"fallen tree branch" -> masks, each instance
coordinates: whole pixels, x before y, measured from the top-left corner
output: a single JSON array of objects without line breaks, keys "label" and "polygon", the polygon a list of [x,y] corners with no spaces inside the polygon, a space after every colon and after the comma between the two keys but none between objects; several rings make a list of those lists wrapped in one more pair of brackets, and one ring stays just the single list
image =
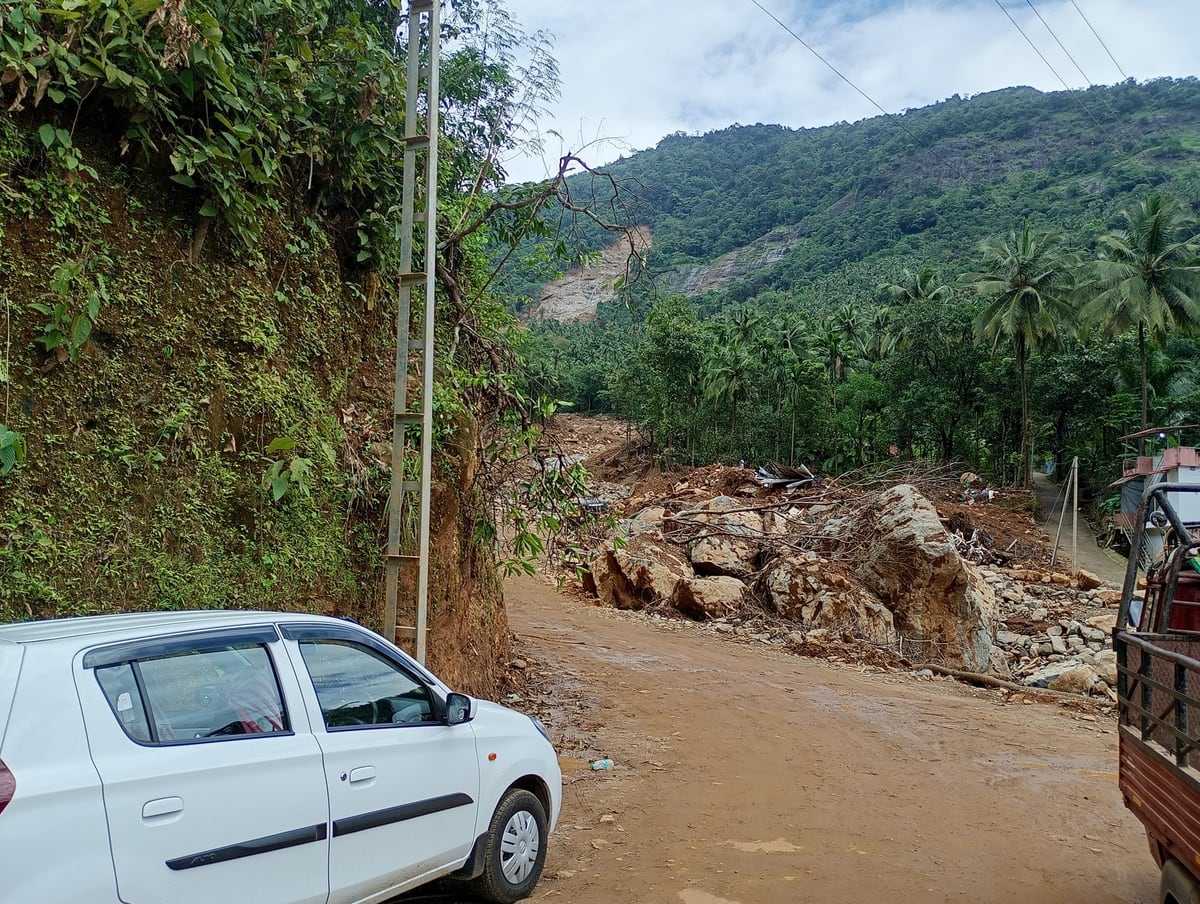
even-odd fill
[{"label": "fallen tree branch", "polygon": [[1073,693],[1056,691],[1044,688],[1036,688],[978,673],[954,669],[932,663],[914,665],[914,672],[925,669],[963,681],[981,686],[1010,690],[1016,692],[1043,696],[1059,700],[1091,700],[1089,696]]}]

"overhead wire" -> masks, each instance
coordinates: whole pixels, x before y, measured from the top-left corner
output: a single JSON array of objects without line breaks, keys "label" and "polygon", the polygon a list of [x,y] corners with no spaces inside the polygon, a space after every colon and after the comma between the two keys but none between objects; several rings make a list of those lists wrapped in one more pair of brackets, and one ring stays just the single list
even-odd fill
[{"label": "overhead wire", "polygon": [[[896,123],[914,142],[924,147],[947,168],[955,170],[960,178],[967,180],[966,172],[960,161],[953,165],[928,141],[920,138],[895,114],[891,113],[835,66],[798,33],[758,0],[749,0],[840,79],[866,100],[886,118]],[[1010,22],[1055,76],[1099,131],[1116,149],[1122,163],[1147,153],[1151,149],[1127,150],[1114,138],[1080,97],[1080,92],[1072,88],[1031,39],[1000,0],[993,0]],[[1075,1],[1071,0],[1072,4],[1124,78],[1128,77],[1107,45]],[[1091,83],[1086,74],[1030,0],[1025,0],[1087,82]],[[1119,114],[1108,104],[1110,111],[1119,119]]]},{"label": "overhead wire", "polygon": [[1125,150],[1117,140],[1113,138],[1088,107],[1066,81],[1032,40],[1000,0],[994,0],[995,5],[1001,10],[1009,21],[1065,88],[1072,98],[1088,116],[1096,127],[1116,148],[1118,152],[1124,154]]},{"label": "overhead wire", "polygon": [[[1025,0],[1026,3],[1084,80],[1086,86],[1090,87],[1094,84],[1092,80],[1082,68],[1076,59],[1038,9],[1031,0]],[[1121,118],[1106,96],[1099,95],[1101,101],[1121,131],[1123,137],[1131,146],[1135,143],[1121,126]]]},{"label": "overhead wire", "polygon": [[[1072,6],[1086,25],[1124,79],[1129,80],[1128,75],[1118,61],[1107,44],[1075,0],[1070,0]],[[1092,82],[1042,15],[1031,0],[1024,0],[1087,82]],[[1136,138],[1130,138],[1128,130],[1122,128],[1122,132],[1129,144],[1131,150],[1122,152],[1118,162],[1127,163],[1150,152],[1153,147],[1144,147],[1134,150],[1132,149],[1137,143]],[[1116,121],[1120,124],[1120,116],[1106,96],[1101,95],[1101,100]],[[1147,107],[1153,112],[1157,112],[1157,108],[1152,99],[1146,97],[1144,101]],[[1168,95],[1178,89],[1180,83],[1176,82],[1169,90]]]},{"label": "overhead wire", "polygon": [[1070,0],[1073,7],[1086,24],[1120,73],[1123,79],[1127,80],[1129,77],[1120,65],[1105,42],[1096,30],[1090,21],[1080,8],[1075,0]]},{"label": "overhead wire", "polygon": [[[921,139],[896,115],[890,112],[852,81],[794,30],[758,0],[749,0],[759,9],[798,42],[831,71],[884,115],[884,117],[896,123],[917,144],[926,147],[943,165],[950,167],[949,162],[927,141]],[[957,167],[959,177],[966,179],[966,174],[960,163]]]}]

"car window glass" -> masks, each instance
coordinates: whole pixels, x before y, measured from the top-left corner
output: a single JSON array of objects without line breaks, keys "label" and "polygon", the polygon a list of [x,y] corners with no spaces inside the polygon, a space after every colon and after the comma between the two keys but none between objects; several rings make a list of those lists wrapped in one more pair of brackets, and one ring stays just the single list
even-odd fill
[{"label": "car window glass", "polygon": [[331,640],[309,640],[300,642],[302,656],[312,678],[326,727],[333,730],[369,726],[429,723],[435,719],[429,690],[395,663],[369,648],[348,642]]},{"label": "car window glass", "polygon": [[[189,651],[97,669],[98,678],[122,724],[132,738],[163,743],[237,736],[256,736],[290,731],[290,727],[269,655],[263,646],[250,644],[203,651]],[[150,732],[135,729],[137,711],[145,724],[149,715]],[[133,702],[135,717],[127,721],[120,708]],[[140,675],[145,701],[139,697],[134,674]]]},{"label": "car window glass", "polygon": [[144,706],[133,673],[132,667],[128,662],[96,670],[96,674],[106,698],[113,712],[128,735],[137,741],[150,741],[150,734]]}]

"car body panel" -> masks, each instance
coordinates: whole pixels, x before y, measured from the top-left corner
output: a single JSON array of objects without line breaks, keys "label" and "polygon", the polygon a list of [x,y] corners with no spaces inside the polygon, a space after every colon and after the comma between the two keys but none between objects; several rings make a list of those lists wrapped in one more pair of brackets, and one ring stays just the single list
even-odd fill
[{"label": "car body panel", "polygon": [[[90,759],[79,702],[70,678],[70,662],[26,650],[16,685],[0,755],[16,779],[16,794],[0,816],[0,875],[0,904],[67,904],[116,902],[117,895],[99,777]],[[8,864],[20,864],[26,868],[11,868]]]},{"label": "car body panel", "polygon": [[[529,776],[537,777],[542,783],[550,803],[546,816],[548,833],[553,831],[561,811],[561,772],[552,745],[539,734],[529,735],[528,728],[532,723],[528,716],[486,700],[473,700],[474,727],[482,764],[481,787],[491,791],[481,802],[477,835],[485,830],[505,790]],[[491,753],[497,754],[494,760],[488,759]]]},{"label": "car body panel", "polygon": [[[290,639],[285,643],[299,674],[314,734],[323,752],[331,818],[330,845],[330,904],[383,900],[398,891],[459,867],[465,860],[475,839],[479,791],[479,769],[473,731],[468,723],[451,726],[437,723],[371,724],[328,730],[300,643]],[[400,673],[419,680],[424,677],[392,650],[385,649],[358,630],[288,632],[283,633],[302,636],[305,643],[351,644],[359,652],[385,656]]]},{"label": "car body panel", "polygon": [[24,654],[24,647],[18,644],[0,641],[0,746],[2,746],[11,709],[15,694],[17,682]]}]

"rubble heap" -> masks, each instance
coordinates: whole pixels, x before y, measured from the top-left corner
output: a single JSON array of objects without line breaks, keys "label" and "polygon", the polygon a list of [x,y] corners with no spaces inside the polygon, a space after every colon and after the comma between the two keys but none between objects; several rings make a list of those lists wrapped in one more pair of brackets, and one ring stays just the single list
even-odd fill
[{"label": "rubble heap", "polygon": [[596,552],[583,587],[608,605],[627,610],[671,610],[736,634],[747,634],[740,624],[760,617],[771,624],[746,635],[808,653],[831,642],[865,644],[907,663],[933,662],[1054,690],[1112,695],[1116,670],[1110,635],[1118,593],[1085,572],[1071,575],[1027,568],[975,564],[970,558],[992,563],[1007,561],[1004,551],[987,545],[991,537],[964,523],[961,511],[942,519],[933,503],[914,486],[903,484],[866,494],[814,489],[799,495],[772,496],[729,477],[736,469],[716,469],[713,474],[696,472],[675,486],[672,498],[652,500],[635,494],[632,511],[616,536]]}]

